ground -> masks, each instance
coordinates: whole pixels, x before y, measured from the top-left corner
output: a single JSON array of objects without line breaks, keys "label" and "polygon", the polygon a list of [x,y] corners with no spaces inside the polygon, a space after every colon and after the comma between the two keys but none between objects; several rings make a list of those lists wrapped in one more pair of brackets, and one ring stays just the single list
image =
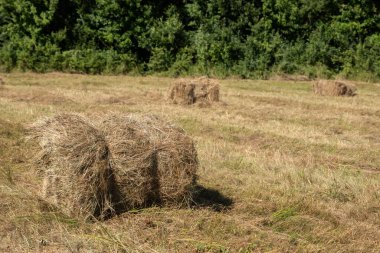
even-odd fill
[{"label": "ground", "polygon": [[[234,79],[221,80],[221,102],[210,106],[184,106],[169,104],[165,99],[169,86],[173,79],[153,77],[95,76],[54,73],[47,74],[14,73],[2,75],[6,84],[0,87],[0,214],[0,252],[258,252],[380,252],[380,84],[357,83],[358,97],[322,97],[312,94],[312,82],[238,80]],[[200,163],[198,183],[204,188],[200,204],[187,208],[166,208],[156,207],[131,211],[103,222],[85,222],[67,217],[38,197],[41,181],[30,161],[34,154],[34,143],[26,139],[26,126],[40,117],[52,115],[59,112],[76,112],[88,115],[101,115],[111,111],[154,114],[185,129],[195,139]]]}]

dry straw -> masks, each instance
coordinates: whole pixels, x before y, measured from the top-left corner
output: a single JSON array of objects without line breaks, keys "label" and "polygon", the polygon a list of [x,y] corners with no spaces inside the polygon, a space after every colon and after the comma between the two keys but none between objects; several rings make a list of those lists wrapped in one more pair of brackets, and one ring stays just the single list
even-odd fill
[{"label": "dry straw", "polygon": [[319,95],[326,96],[355,96],[356,94],[356,88],[354,85],[346,83],[342,81],[332,80],[319,80],[313,84],[314,93]]},{"label": "dry straw", "polygon": [[219,83],[215,80],[204,77],[200,78],[192,79],[181,78],[175,81],[170,88],[169,93],[169,100],[175,104],[179,104],[188,105],[193,104],[198,102],[203,103],[210,103],[219,101]]},{"label": "dry straw", "polygon": [[114,209],[113,191],[112,187],[114,184],[109,159],[109,151],[104,137],[101,132],[94,127],[89,121],[79,115],[67,114],[60,114],[53,117],[40,120],[33,124],[29,130],[31,137],[38,140],[41,150],[37,158],[41,171],[44,176],[44,183],[42,191],[42,195],[48,201],[62,208],[63,212],[70,215],[87,218],[94,216],[102,218],[112,213]]},{"label": "dry straw", "polygon": [[154,204],[183,204],[191,201],[198,166],[197,155],[193,142],[182,130],[153,116],[144,116],[128,114],[113,114],[103,119],[96,120],[96,126],[81,116],[70,114],[62,114],[38,121],[30,127],[30,135],[39,141],[41,151],[37,159],[44,176],[43,196],[50,202],[62,208],[65,213],[85,218],[94,217],[102,219],[116,212],[128,209],[142,207]]},{"label": "dry straw", "polygon": [[277,81],[286,81],[303,82],[312,80],[307,76],[305,75],[295,75],[281,74],[277,74],[275,75],[270,77],[270,80]]},{"label": "dry straw", "polygon": [[104,132],[111,151],[111,159],[117,181],[123,196],[126,196],[125,202],[128,207],[134,207],[153,203],[170,204],[178,204],[189,203],[191,200],[192,187],[195,182],[195,176],[198,165],[197,154],[192,139],[185,134],[183,130],[163,121],[156,117],[127,114],[122,115],[114,114],[103,120],[100,124]]}]

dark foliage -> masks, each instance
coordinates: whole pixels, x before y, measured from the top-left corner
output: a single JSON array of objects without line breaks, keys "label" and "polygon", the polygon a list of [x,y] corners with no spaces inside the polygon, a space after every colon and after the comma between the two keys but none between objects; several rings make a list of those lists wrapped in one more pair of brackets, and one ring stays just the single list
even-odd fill
[{"label": "dark foliage", "polygon": [[249,78],[265,77],[274,72],[306,74],[312,76],[328,76],[338,74],[348,77],[374,79],[380,79],[380,24],[379,3],[374,0],[250,0],[182,0],[178,1],[146,0],[28,0],[0,0],[0,70],[9,71],[13,69],[28,70],[42,72],[54,70],[97,74],[102,73],[110,73],[114,74],[136,72],[141,74],[162,72],[171,75],[196,74],[210,74],[219,76],[236,75]]}]

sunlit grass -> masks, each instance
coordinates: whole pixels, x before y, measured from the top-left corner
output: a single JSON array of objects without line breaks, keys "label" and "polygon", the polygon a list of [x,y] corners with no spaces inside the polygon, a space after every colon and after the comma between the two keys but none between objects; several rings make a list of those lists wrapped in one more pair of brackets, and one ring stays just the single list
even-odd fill
[{"label": "sunlit grass", "polygon": [[[195,105],[186,107],[169,104],[165,98],[172,79],[151,77],[93,76],[53,73],[49,74],[16,73],[5,75],[7,83],[0,91],[0,212],[0,252],[40,252],[44,251],[94,252],[380,252],[380,133],[380,84],[359,83],[358,97],[348,98],[319,97],[311,93],[311,82],[254,81],[250,80],[221,80],[221,102],[205,108]],[[154,114],[178,125],[191,135],[196,142],[200,164],[199,183],[233,201],[232,205],[216,209],[211,206],[197,206],[187,209],[151,208],[131,211],[103,222],[85,223],[62,215],[57,208],[49,205],[37,196],[40,180],[29,160],[33,155],[30,142],[25,141],[25,126],[40,117],[60,112],[78,112],[90,115],[106,113],[111,111]]]}]

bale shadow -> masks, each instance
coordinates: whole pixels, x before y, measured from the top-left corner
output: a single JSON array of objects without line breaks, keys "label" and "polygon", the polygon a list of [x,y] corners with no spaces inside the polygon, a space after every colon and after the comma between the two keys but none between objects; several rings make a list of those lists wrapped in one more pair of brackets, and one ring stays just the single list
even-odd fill
[{"label": "bale shadow", "polygon": [[231,209],[231,206],[232,208],[234,201],[230,198],[225,196],[218,191],[214,189],[208,188],[206,188],[200,185],[196,185],[191,205],[192,208],[210,208],[215,211],[219,212]]}]

